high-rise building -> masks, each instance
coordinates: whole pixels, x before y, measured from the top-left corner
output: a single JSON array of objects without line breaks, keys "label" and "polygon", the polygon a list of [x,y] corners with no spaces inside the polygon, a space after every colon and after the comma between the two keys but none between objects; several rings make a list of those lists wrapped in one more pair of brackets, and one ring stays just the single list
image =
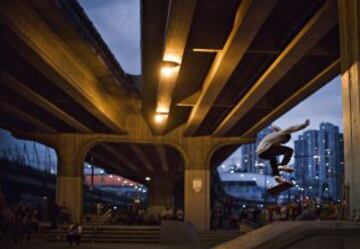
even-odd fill
[{"label": "high-rise building", "polygon": [[329,123],[320,123],[320,130],[306,130],[295,142],[295,176],[303,191],[306,196],[316,197],[337,200],[341,199],[342,193],[342,186],[344,169],[343,156],[343,136],[339,131],[338,127]]},{"label": "high-rise building", "polygon": [[258,133],[257,138],[255,143],[247,144],[242,146],[241,149],[241,166],[244,172],[252,173],[271,174],[270,170],[269,162],[265,160],[259,159],[256,154],[256,149],[261,140],[268,134],[272,132],[271,127],[272,126],[267,126],[267,127]]}]

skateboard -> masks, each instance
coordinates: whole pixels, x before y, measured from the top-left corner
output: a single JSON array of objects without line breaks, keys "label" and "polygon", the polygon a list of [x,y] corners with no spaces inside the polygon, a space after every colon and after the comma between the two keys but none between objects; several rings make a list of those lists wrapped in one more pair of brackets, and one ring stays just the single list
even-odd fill
[{"label": "skateboard", "polygon": [[287,181],[283,181],[283,182],[276,185],[268,189],[267,192],[268,195],[276,195],[294,186],[294,184],[291,184],[293,183]]}]

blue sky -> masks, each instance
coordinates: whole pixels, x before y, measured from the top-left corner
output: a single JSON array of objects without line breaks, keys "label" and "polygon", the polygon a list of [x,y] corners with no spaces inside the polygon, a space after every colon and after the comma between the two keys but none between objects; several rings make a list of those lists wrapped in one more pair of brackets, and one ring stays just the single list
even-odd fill
[{"label": "blue sky", "polygon": [[[57,158],[56,154],[54,150],[50,148],[48,152],[46,150],[46,146],[42,144],[24,140],[20,140],[13,137],[10,132],[6,131],[7,130],[0,129],[0,154],[4,154],[5,150],[7,155],[11,154],[13,157],[19,153],[25,156],[25,147],[28,154],[27,161],[30,164],[34,166],[39,166],[43,169],[45,164],[49,164],[54,173],[55,171],[56,173]],[[34,153],[34,146],[36,146],[37,155],[38,155],[39,160],[38,162],[37,157]],[[50,158],[48,157],[50,152]]]},{"label": "blue sky", "polygon": [[[140,5],[139,0],[79,0],[80,3],[119,62],[122,67],[127,73],[136,74],[141,74],[140,33]],[[318,129],[320,122],[329,122],[339,126],[342,132],[342,111],[341,88],[340,78],[337,77],[320,90],[274,122],[274,124],[284,128],[290,125],[298,124],[309,118],[311,122],[310,128]],[[3,148],[15,146],[14,140],[9,133],[0,130],[0,152]],[[294,134],[293,138],[297,137],[298,134]]]},{"label": "blue sky", "polygon": [[324,121],[332,123],[340,127],[341,132],[342,130],[342,105],[341,84],[341,80],[339,76],[338,76],[322,88],[315,93],[304,100],[287,113],[273,123],[281,127],[285,127],[289,125],[303,122],[307,118],[309,118],[311,122],[309,128],[318,129],[320,123]]},{"label": "blue sky", "polygon": [[80,5],[84,8],[85,11],[92,21],[94,25],[101,35],[122,67],[127,73],[134,74],[141,74],[140,31],[140,0],[79,0]]}]

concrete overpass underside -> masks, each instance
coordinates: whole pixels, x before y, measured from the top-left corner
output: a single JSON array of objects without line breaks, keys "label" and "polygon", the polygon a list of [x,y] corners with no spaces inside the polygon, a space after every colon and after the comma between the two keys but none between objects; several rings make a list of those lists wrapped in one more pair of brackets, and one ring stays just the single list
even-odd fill
[{"label": "concrete overpass underside", "polygon": [[[213,153],[222,146],[252,142],[257,132],[320,88],[341,72],[347,96],[355,94],[352,99],[359,99],[349,84],[358,84],[358,78],[347,76],[358,71],[346,72],[357,58],[358,49],[351,43],[358,40],[357,28],[347,28],[358,21],[357,2],[353,0],[344,3],[333,0],[229,0],[141,0],[142,76],[126,74],[76,0],[2,0],[0,4],[0,127],[9,130],[17,137],[40,141],[56,149],[60,163],[57,185],[57,200],[67,202],[75,220],[81,217],[83,161],[93,158],[108,170],[142,182],[147,175],[156,180],[150,182],[150,190],[154,195],[154,206],[164,206],[168,194],[160,190],[172,185],[177,176],[184,176],[185,219],[193,223],[201,230],[209,229],[210,205],[210,161]],[[345,142],[358,138],[355,125],[359,116],[358,109],[351,109],[352,103],[344,101],[344,114],[349,126],[345,126]],[[348,197],[360,210],[360,198],[351,193],[360,186],[348,177],[350,185],[355,186]],[[358,149],[349,146],[346,164],[351,165]],[[360,169],[349,165],[348,171],[359,175]],[[228,151],[218,157],[226,157]]]}]

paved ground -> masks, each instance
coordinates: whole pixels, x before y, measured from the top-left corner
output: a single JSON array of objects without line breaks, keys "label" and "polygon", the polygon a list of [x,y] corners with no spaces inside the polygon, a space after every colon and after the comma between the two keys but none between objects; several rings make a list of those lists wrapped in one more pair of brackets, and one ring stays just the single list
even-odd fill
[{"label": "paved ground", "polygon": [[74,246],[70,247],[68,244],[62,243],[56,243],[40,242],[38,241],[32,242],[28,245],[15,245],[9,241],[0,241],[0,248],[3,249],[66,249],[70,248],[85,249],[206,249],[211,248],[210,244],[186,245],[181,246],[179,245],[171,245],[149,244],[118,244],[100,243],[92,244],[88,243],[84,243],[79,246]]}]

